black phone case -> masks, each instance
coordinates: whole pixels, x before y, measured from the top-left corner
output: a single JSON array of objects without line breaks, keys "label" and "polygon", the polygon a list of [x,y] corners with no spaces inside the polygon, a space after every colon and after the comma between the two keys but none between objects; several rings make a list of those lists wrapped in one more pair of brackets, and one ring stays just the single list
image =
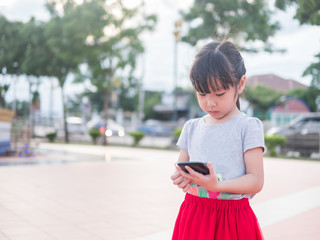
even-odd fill
[{"label": "black phone case", "polygon": [[200,173],[204,175],[208,175],[209,174],[209,170],[206,163],[200,162],[179,162],[177,163],[180,168],[187,173],[189,173],[185,167],[185,166],[189,166],[191,168],[195,171]]}]

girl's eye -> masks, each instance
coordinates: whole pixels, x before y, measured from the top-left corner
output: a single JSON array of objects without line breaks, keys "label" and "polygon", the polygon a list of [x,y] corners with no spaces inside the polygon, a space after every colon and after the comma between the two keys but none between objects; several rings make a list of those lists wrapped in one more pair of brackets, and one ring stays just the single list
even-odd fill
[{"label": "girl's eye", "polygon": [[206,94],[207,93],[202,93],[198,92],[198,95],[201,96],[205,96]]},{"label": "girl's eye", "polygon": [[216,96],[220,97],[218,96],[222,96],[226,93],[219,93],[221,94],[216,94]]}]

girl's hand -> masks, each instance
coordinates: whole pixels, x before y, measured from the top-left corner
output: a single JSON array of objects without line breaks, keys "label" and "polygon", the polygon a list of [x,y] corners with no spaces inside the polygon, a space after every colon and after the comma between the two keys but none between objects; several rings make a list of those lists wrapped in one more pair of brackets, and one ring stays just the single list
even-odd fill
[{"label": "girl's hand", "polygon": [[187,179],[191,182],[201,186],[205,188],[210,191],[215,192],[220,192],[219,189],[219,184],[218,179],[216,175],[215,171],[211,162],[208,162],[207,167],[208,165],[209,171],[209,175],[204,175],[195,171],[191,168],[187,166],[186,167],[186,168],[190,174],[185,173],[183,170],[177,168],[178,171],[181,176],[182,177]]},{"label": "girl's hand", "polygon": [[189,179],[182,176],[179,171],[180,167],[176,166],[177,171],[171,176],[172,182],[173,180],[173,184],[178,186],[180,188],[185,192],[186,192],[190,189],[190,185],[191,181]]}]

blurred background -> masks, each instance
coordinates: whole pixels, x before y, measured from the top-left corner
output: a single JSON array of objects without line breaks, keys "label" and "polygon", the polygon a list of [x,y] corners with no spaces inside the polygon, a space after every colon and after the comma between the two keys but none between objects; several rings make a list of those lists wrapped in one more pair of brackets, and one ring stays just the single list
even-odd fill
[{"label": "blurred background", "polygon": [[196,50],[208,41],[228,39],[234,42],[241,51],[247,68],[247,87],[241,98],[241,110],[262,120],[264,124],[268,149],[273,149],[268,154],[280,154],[292,157],[309,157],[319,159],[320,113],[320,1],[278,0],[274,1],[254,0],[206,0],[202,1],[182,0],[175,1],[161,0],[146,1],[94,0],[13,0],[0,3],[0,147],[0,155],[30,154],[38,142],[48,141],[52,142],[133,145],[173,148],[183,125],[188,119],[205,115],[196,103],[188,75]]}]

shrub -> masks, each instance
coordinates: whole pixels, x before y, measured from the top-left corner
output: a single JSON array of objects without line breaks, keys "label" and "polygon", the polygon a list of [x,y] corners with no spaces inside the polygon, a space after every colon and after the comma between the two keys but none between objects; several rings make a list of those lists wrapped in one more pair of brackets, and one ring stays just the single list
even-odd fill
[{"label": "shrub", "polygon": [[97,144],[97,140],[101,135],[101,131],[100,133],[99,129],[90,129],[89,131],[89,135],[90,135],[93,142],[93,144]]},{"label": "shrub", "polygon": [[173,132],[174,137],[176,140],[179,139],[180,136],[182,131],[182,128],[176,128]]},{"label": "shrub", "polygon": [[145,135],[145,133],[141,131],[133,131],[135,132],[130,132],[130,136],[132,136],[134,140],[133,144],[131,145],[136,146],[137,146],[141,140],[142,140]]},{"label": "shrub", "polygon": [[273,157],[277,156],[276,150],[274,149],[278,146],[282,146],[286,141],[286,138],[281,136],[275,135],[271,135],[273,136],[265,136],[265,143],[267,147],[267,148],[270,152],[270,154],[269,155]]},{"label": "shrub", "polygon": [[47,133],[46,136],[49,141],[49,142],[53,143],[55,140],[57,136],[57,132],[49,132],[51,133]]}]

